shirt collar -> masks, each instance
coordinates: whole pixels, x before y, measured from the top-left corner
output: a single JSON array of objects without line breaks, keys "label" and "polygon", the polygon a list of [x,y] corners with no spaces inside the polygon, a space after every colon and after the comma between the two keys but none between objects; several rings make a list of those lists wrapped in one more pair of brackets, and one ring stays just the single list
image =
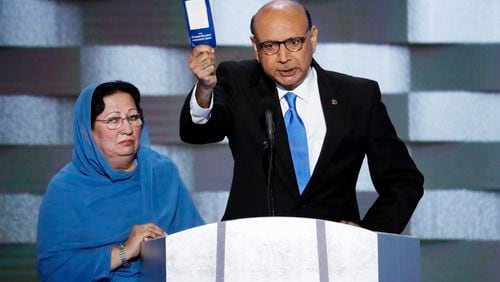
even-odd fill
[{"label": "shirt collar", "polygon": [[308,72],[304,80],[298,87],[293,90],[287,90],[281,87],[280,85],[276,84],[279,99],[281,100],[287,92],[292,92],[296,95],[301,99],[307,102],[311,100],[310,96],[313,95],[314,86],[317,80],[316,70],[312,67],[310,67]]}]

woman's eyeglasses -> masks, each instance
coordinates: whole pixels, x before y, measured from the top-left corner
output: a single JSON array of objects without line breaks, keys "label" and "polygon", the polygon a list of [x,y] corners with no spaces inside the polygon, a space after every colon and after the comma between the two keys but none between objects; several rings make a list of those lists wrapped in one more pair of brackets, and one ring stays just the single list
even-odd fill
[{"label": "woman's eyeglasses", "polygon": [[119,128],[123,125],[123,120],[127,120],[131,127],[138,127],[142,126],[143,122],[143,116],[142,114],[135,111],[131,111],[125,118],[120,117],[122,116],[111,117],[104,119],[100,119],[102,120],[96,119],[95,121],[101,122],[106,124],[106,127],[111,130],[115,130]]}]

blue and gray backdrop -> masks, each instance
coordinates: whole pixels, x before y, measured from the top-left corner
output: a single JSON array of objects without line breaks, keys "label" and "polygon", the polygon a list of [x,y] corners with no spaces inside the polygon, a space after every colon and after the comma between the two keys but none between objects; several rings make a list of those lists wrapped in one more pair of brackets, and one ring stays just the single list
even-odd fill
[{"label": "blue and gray backdrop", "polygon": [[[300,1],[308,7],[319,30],[320,41],[315,57],[324,68],[378,80],[384,99],[397,129],[426,178],[425,193],[405,233],[422,239],[422,281],[500,281],[500,132],[500,0],[356,0],[314,1]],[[143,106],[155,148],[176,162],[204,218],[210,223],[219,220],[224,209],[232,172],[232,160],[226,143],[193,147],[183,143],[178,138],[178,118],[182,102],[195,81],[187,67],[188,43],[181,0],[111,0],[89,1],[0,0],[0,281],[36,281],[35,249],[38,208],[48,181],[70,159],[72,136],[72,105],[81,88],[93,82],[120,79],[136,84],[144,95]],[[251,58],[249,18],[266,1],[212,0],[212,6],[217,36],[219,61]],[[365,164],[359,180],[359,199],[364,212],[376,196]]]}]

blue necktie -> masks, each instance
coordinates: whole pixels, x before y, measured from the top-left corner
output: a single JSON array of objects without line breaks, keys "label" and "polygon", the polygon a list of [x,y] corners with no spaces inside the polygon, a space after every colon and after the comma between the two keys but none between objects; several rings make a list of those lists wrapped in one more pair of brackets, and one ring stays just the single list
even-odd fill
[{"label": "blue necktie", "polygon": [[297,96],[293,92],[289,92],[284,96],[288,104],[289,108],[284,117],[286,127],[288,135],[288,139],[293,162],[295,172],[299,188],[301,195],[309,180],[310,176],[308,151],[306,131],[303,123],[296,110],[296,100]]}]

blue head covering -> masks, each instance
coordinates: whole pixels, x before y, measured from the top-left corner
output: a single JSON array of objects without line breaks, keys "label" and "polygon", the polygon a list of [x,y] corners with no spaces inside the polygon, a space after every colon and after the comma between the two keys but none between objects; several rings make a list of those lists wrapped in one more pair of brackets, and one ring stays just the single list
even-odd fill
[{"label": "blue head covering", "polygon": [[92,281],[102,279],[110,279],[114,281],[136,281],[140,274],[140,260],[133,261],[129,268],[119,268],[111,273],[110,266],[111,247],[126,241],[133,225],[154,222],[170,234],[188,228],[204,224],[179,176],[176,166],[168,159],[149,148],[149,139],[146,126],[142,128],[139,147],[136,158],[137,165],[132,172],[112,169],[93,139],[90,119],[92,95],[98,85],[93,85],[84,89],[74,104],[74,145],[71,162],[55,175],[49,184],[40,208],[37,243],[38,253],[37,259],[39,275],[42,280],[59,281]]},{"label": "blue head covering", "polygon": [[[90,118],[91,108],[91,104],[93,93],[98,86],[97,83],[84,89],[74,105],[74,119],[73,123],[74,131],[74,145],[72,158],[73,162],[82,173],[89,176],[99,176],[106,175],[113,181],[114,181],[130,177],[130,174],[122,171],[112,169],[100,150],[93,140]],[[142,128],[140,143],[143,147],[149,146],[149,138],[145,124]]]}]

